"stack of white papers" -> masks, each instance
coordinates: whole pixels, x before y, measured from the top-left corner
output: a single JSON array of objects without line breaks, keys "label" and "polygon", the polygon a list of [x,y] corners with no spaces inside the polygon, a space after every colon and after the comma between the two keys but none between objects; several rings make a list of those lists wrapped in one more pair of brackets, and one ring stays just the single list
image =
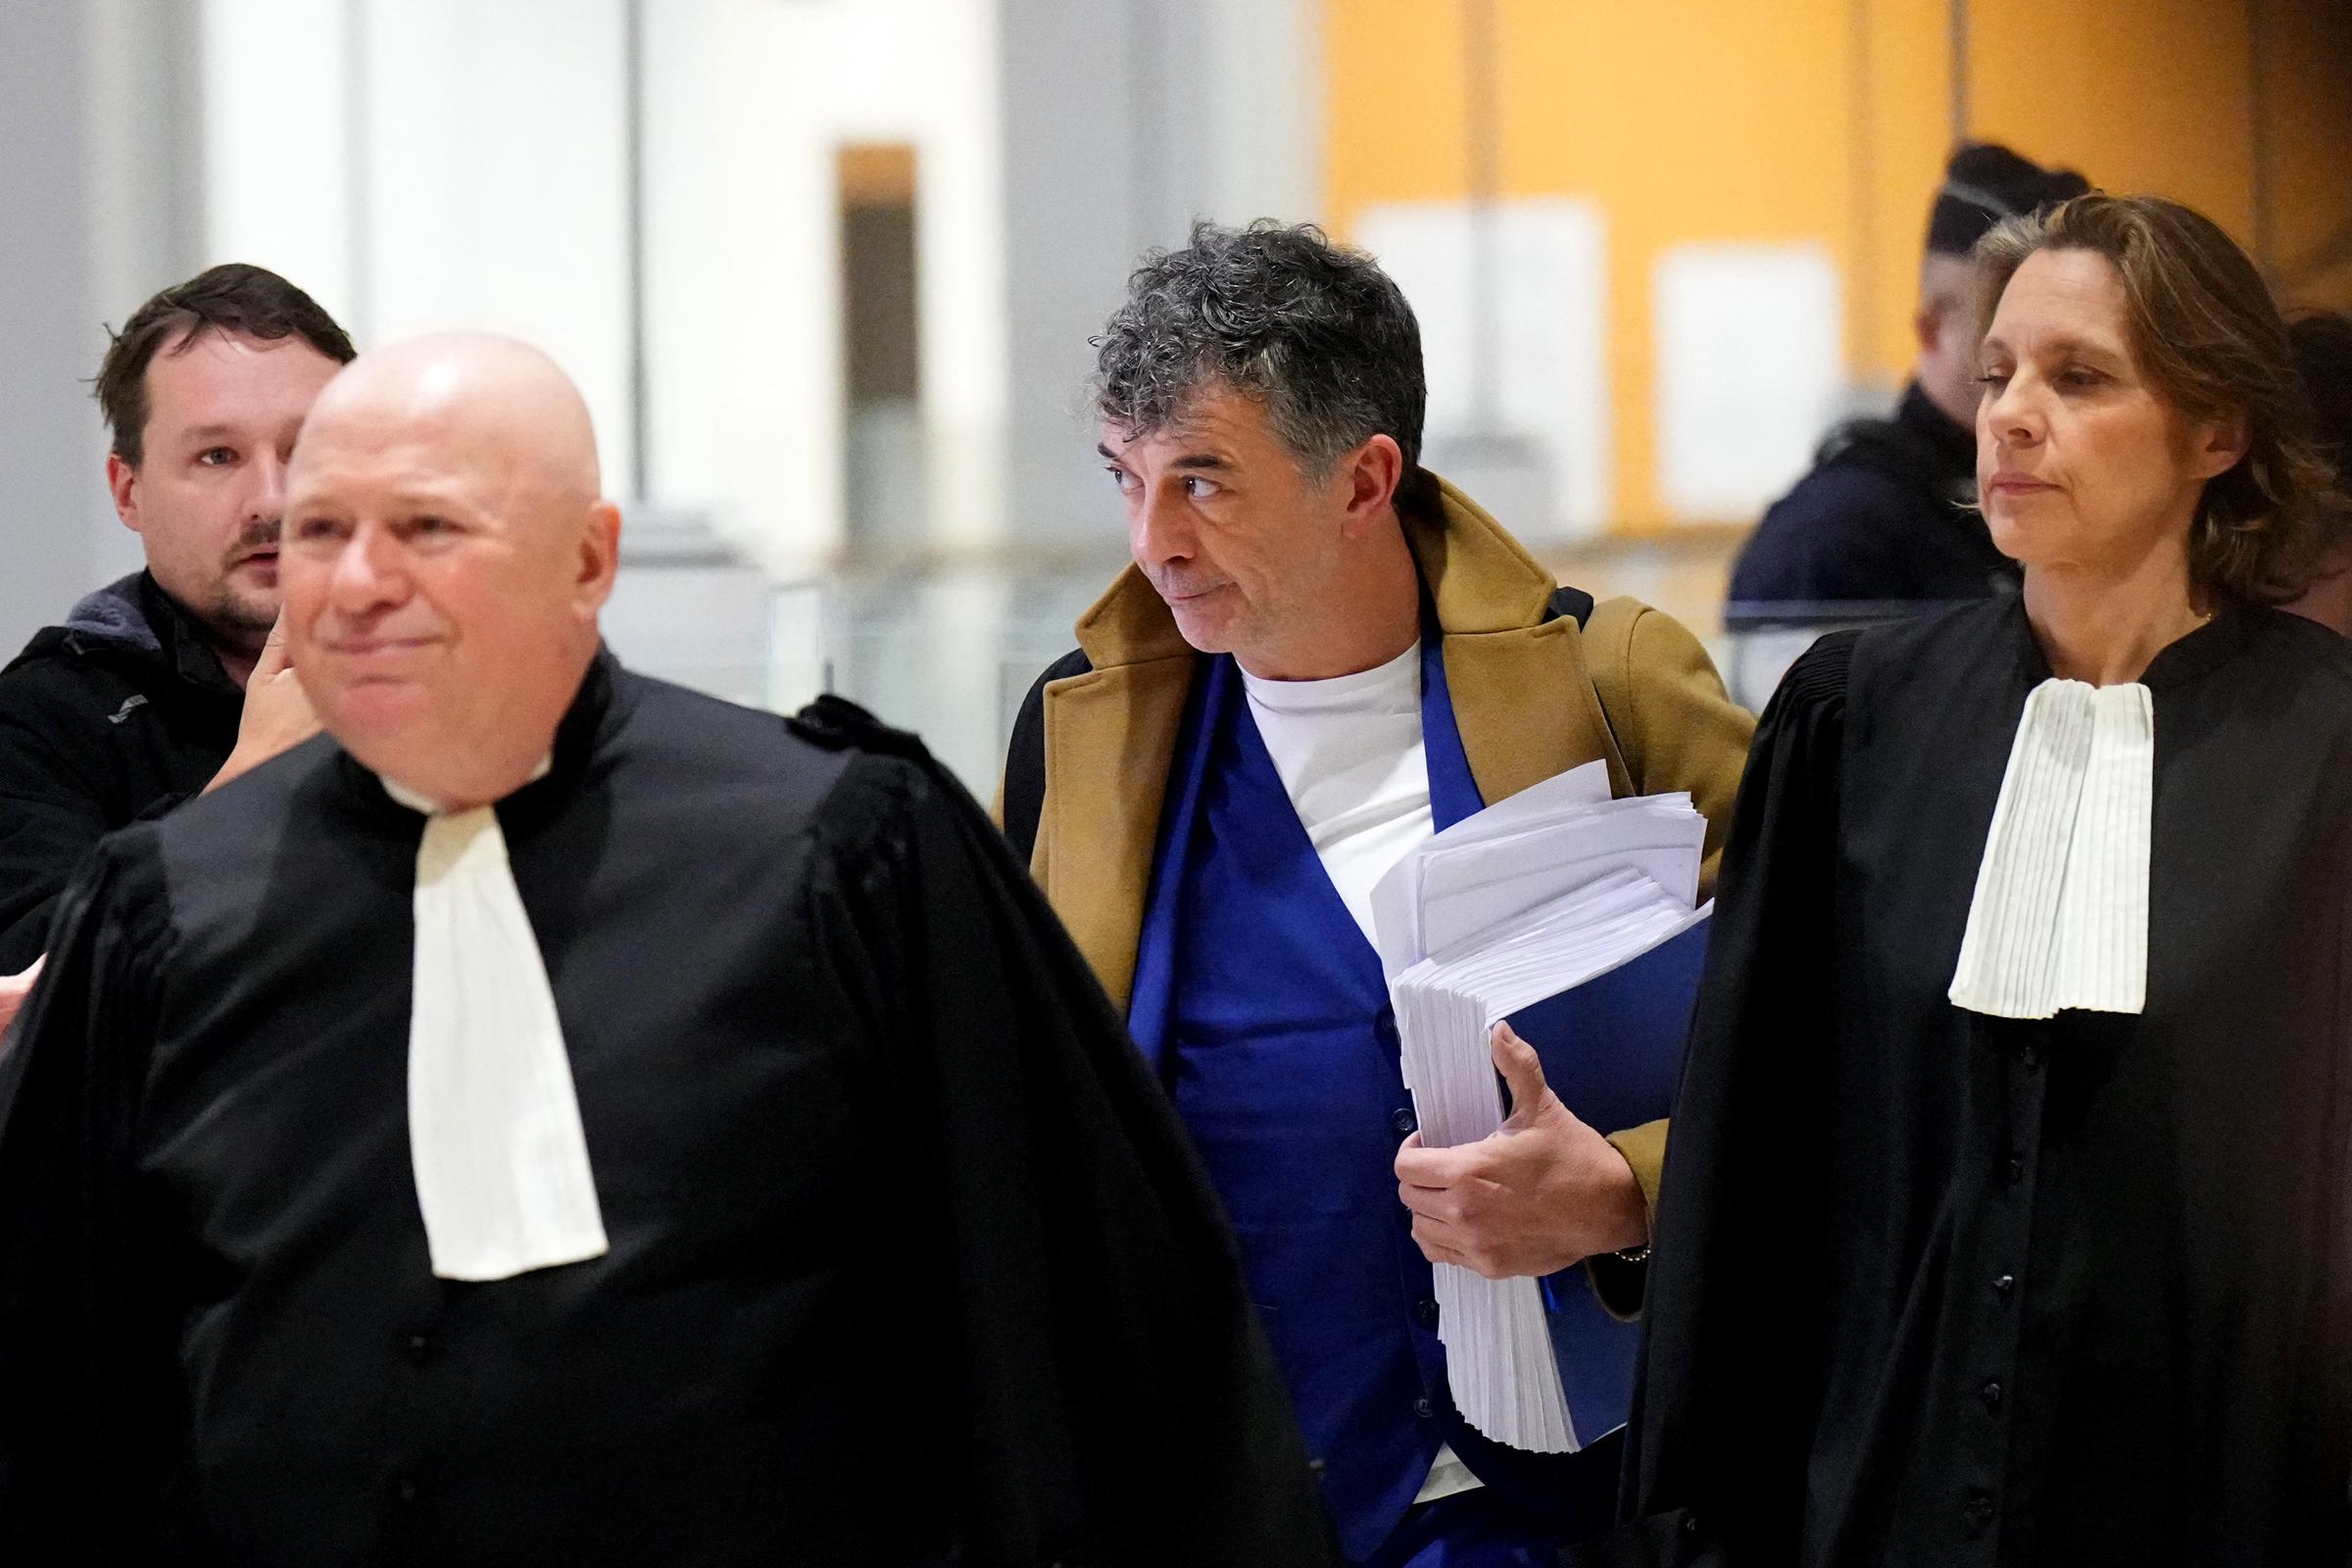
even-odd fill
[{"label": "stack of white papers", "polygon": [[1605,763],[1594,761],[1538,784],[1437,834],[1388,872],[1373,892],[1376,943],[1391,982],[1416,962],[1463,945],[1537,907],[1622,868],[1640,869],[1690,906],[1694,903],[1705,824],[1686,793],[1610,800]]},{"label": "stack of white papers", "polygon": [[[1375,894],[1375,913],[1400,1037],[1400,1056],[1427,1147],[1452,1147],[1494,1134],[1506,1114],[1502,1087],[1492,1065],[1491,1027],[1529,1008],[1520,1030],[1544,1057],[1547,1076],[1568,1106],[1606,1131],[1663,1113],[1681,1042],[1674,1018],[1685,1020],[1702,948],[1675,942],[1702,924],[1709,909],[1693,906],[1705,824],[1685,794],[1610,801],[1596,763],[1506,801],[1435,837],[1392,872]],[[1573,1451],[1623,1423],[1633,1338],[1594,1307],[1567,1332],[1604,1339],[1586,1349],[1563,1345],[1536,1278],[1490,1281],[1466,1269],[1441,1263],[1434,1272],[1449,1379],[1456,1405],[1475,1428],[1501,1443],[1536,1451]],[[1572,991],[1621,970],[1634,994],[1658,992],[1633,1014],[1662,1019],[1642,1040],[1582,1039]],[[1562,1357],[1599,1368],[1585,1384],[1582,1417],[1562,1380]],[[1628,1017],[1621,998],[1601,1015]],[[1558,1020],[1547,1039],[1532,1020]],[[1652,972],[1633,963],[1659,953]]]}]

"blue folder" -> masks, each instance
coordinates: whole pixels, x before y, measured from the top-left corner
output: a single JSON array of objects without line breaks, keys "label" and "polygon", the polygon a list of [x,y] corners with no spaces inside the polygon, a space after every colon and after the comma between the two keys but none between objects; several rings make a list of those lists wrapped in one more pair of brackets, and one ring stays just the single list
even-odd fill
[{"label": "blue folder", "polygon": [[[1603,1133],[1624,1130],[1668,1115],[1678,1080],[1705,956],[1710,920],[1702,920],[1667,942],[1582,985],[1522,1008],[1509,1016],[1513,1029],[1539,1051],[1549,1085],[1574,1114]],[[1562,1386],[1579,1445],[1589,1445],[1628,1421],[1640,1333],[1638,1325],[1617,1320],[1603,1309],[1581,1265],[1541,1281]]]}]

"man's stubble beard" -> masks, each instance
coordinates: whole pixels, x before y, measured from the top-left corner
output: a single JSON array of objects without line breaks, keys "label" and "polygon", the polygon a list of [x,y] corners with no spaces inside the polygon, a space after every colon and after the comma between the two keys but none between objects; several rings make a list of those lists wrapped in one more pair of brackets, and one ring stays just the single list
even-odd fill
[{"label": "man's stubble beard", "polygon": [[239,563],[254,551],[279,545],[282,529],[279,519],[248,522],[224,557],[210,602],[201,610],[201,617],[217,639],[232,646],[257,648],[274,626],[282,600],[279,592],[240,593],[232,578]]},{"label": "man's stubble beard", "polygon": [[225,582],[202,616],[206,624],[220,639],[237,645],[256,644],[265,639],[274,626],[278,613],[278,602],[244,598]]}]

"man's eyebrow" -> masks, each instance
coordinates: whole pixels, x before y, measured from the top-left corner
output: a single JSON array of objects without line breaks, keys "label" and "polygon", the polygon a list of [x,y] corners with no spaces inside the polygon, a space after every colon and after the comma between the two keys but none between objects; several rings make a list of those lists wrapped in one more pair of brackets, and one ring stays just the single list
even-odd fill
[{"label": "man's eyebrow", "polygon": [[179,434],[182,441],[212,444],[238,438],[242,432],[229,424],[215,422],[190,427]]},{"label": "man's eyebrow", "polygon": [[[1227,459],[1214,453],[1189,453],[1171,460],[1167,466],[1171,469],[1204,471],[1231,471],[1235,466]],[[1124,460],[1104,443],[1098,443],[1097,453],[1107,462],[1124,465]]]}]

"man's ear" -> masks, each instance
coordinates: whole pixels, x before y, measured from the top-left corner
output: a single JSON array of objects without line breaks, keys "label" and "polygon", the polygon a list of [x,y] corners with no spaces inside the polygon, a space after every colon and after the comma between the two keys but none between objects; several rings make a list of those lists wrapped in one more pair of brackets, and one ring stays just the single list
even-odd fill
[{"label": "man's ear", "polygon": [[1913,313],[1912,323],[1918,350],[1924,354],[1935,354],[1939,348],[1944,313],[1936,306],[1923,304]]},{"label": "man's ear", "polygon": [[134,533],[141,530],[137,486],[140,471],[119,454],[109,451],[106,467],[108,488],[120,520]]},{"label": "man's ear", "polygon": [[1374,435],[1341,459],[1335,482],[1341,489],[1344,508],[1343,533],[1348,538],[1360,538],[1389,516],[1396,489],[1402,480],[1404,465],[1399,445],[1386,433]]},{"label": "man's ear", "polygon": [[574,599],[582,612],[590,615],[602,609],[612,591],[617,571],[617,545],[621,518],[616,505],[601,500],[591,509],[581,535]]}]

